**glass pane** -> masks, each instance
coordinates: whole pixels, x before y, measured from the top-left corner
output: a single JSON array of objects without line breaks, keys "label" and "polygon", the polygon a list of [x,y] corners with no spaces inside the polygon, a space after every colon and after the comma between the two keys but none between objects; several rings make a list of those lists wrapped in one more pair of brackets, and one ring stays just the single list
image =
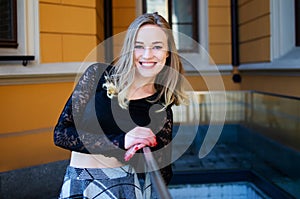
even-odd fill
[{"label": "glass pane", "polygon": [[[199,124],[198,131],[193,143],[183,156],[174,162],[173,167],[176,172],[183,171],[192,173],[193,179],[199,179],[203,178],[203,174],[212,171],[207,179],[216,179],[212,174],[217,170],[226,172],[232,170],[239,171],[246,170],[265,179],[268,184],[275,187],[268,189],[273,193],[274,190],[283,190],[291,196],[281,198],[300,198],[300,132],[300,98],[294,97],[283,96],[267,93],[247,91],[226,91],[226,97],[221,98],[223,92],[217,91],[208,91],[204,92],[196,92],[199,100]],[[210,139],[207,139],[208,130],[218,124],[218,117],[212,125],[211,120],[212,116],[219,114],[226,110],[225,124],[222,127],[221,134],[212,150],[204,157],[199,157],[201,149],[206,150]],[[188,118],[190,109],[187,108],[180,111],[180,106],[173,107],[174,119],[174,129],[178,129],[179,125],[185,124],[185,118]],[[184,141],[180,143],[173,143],[174,150],[181,146]],[[228,175],[228,181],[233,180],[232,176]],[[219,177],[222,173],[218,172],[214,174]],[[189,182],[182,182],[182,184],[189,184]],[[199,177],[194,176],[199,172]],[[247,179],[255,179],[253,178],[248,176]]]},{"label": "glass pane", "polygon": [[15,48],[18,46],[17,39],[17,19],[15,5],[16,7],[16,0],[0,0],[0,22],[1,20],[0,27],[0,47],[11,48]]},{"label": "glass pane", "polygon": [[[178,49],[187,51],[191,51],[194,49],[193,42],[192,37],[193,39],[193,28],[191,24],[187,25],[178,25],[174,24],[173,23],[172,28],[174,31],[174,33],[181,32],[178,34],[174,34],[174,37],[176,45]],[[190,39],[187,39],[187,37],[190,37]],[[183,34],[180,34],[181,33]]]},{"label": "glass pane", "polygon": [[145,12],[150,13],[157,12],[161,15],[167,20],[168,20],[168,4],[167,0],[147,0],[146,3],[147,11]]},{"label": "glass pane", "polygon": [[172,7],[172,23],[191,23],[193,18],[193,0],[173,0]]},{"label": "glass pane", "polygon": [[13,39],[13,35],[12,24],[13,20],[12,18],[12,14],[11,3],[13,2],[6,0],[1,0],[0,3],[0,17],[1,21],[0,28],[0,39],[3,40],[9,40]]}]

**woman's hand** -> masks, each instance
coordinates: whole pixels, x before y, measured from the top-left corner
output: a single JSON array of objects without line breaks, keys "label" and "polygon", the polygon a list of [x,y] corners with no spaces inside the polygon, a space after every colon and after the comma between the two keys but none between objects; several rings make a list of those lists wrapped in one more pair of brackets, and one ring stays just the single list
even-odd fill
[{"label": "woman's hand", "polygon": [[157,145],[156,138],[155,134],[153,133],[151,129],[144,127],[135,127],[135,128],[128,132],[125,136],[125,141],[124,146],[125,144],[125,149],[128,149],[124,157],[125,161],[129,161],[137,151],[146,146],[148,146],[152,147]]},{"label": "woman's hand", "polygon": [[124,145],[125,149],[129,149],[130,148],[134,145],[139,144],[143,144],[151,147],[156,145],[156,136],[152,131],[151,129],[144,127],[135,127],[135,128],[128,132],[125,136],[125,141]]}]

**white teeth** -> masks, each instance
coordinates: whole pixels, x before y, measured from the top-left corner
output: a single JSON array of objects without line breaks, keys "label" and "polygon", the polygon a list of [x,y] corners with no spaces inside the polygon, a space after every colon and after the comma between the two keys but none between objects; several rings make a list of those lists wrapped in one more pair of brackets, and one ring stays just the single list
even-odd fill
[{"label": "white teeth", "polygon": [[154,66],[155,63],[143,63],[145,62],[141,63],[142,66],[149,67]]}]

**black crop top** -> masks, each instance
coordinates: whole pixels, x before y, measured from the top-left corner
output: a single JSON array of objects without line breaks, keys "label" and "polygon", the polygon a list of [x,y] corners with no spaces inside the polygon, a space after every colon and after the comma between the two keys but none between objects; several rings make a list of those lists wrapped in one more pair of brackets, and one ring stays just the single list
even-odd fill
[{"label": "black crop top", "polygon": [[[84,73],[79,80],[72,94],[68,100],[59,118],[54,130],[54,141],[55,145],[69,150],[83,153],[102,154],[108,157],[114,157],[124,163],[124,155],[126,151],[124,148],[124,142],[125,134],[136,126],[141,126],[150,128],[156,134],[157,146],[151,148],[155,155],[158,165],[163,162],[167,162],[171,163],[171,150],[160,150],[169,144],[167,148],[171,149],[170,144],[172,136],[173,119],[171,106],[168,106],[164,111],[156,112],[162,108],[163,100],[157,100],[158,93],[145,98],[129,101],[128,109],[123,109],[119,106],[117,97],[109,98],[107,95],[107,90],[102,86],[106,81],[104,76],[105,72],[110,70],[112,66],[97,63],[90,66]],[[171,164],[160,170],[167,184],[172,176]]]}]

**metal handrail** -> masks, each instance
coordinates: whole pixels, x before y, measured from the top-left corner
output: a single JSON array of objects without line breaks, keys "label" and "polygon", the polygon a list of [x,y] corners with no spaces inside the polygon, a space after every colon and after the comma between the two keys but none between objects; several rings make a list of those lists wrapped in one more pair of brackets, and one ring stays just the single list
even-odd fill
[{"label": "metal handrail", "polygon": [[159,169],[155,160],[149,147],[144,147],[143,149],[144,155],[148,169],[152,172],[149,172],[154,189],[156,190],[159,198],[162,199],[170,199],[172,198],[168,189],[164,182],[164,181],[159,171]]}]

